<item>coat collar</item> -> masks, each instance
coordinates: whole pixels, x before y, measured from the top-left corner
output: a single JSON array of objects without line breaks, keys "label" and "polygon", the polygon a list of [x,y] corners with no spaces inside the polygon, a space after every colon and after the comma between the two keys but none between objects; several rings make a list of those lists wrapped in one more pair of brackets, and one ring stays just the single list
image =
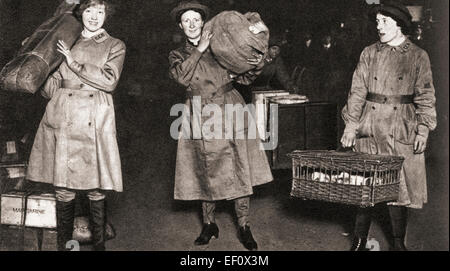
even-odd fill
[{"label": "coat collar", "polygon": [[85,38],[86,39],[91,39],[95,41],[97,43],[101,43],[103,42],[111,36],[105,31],[107,30],[104,30],[102,31],[98,34],[94,36],[93,36],[90,38],[84,37],[83,35],[81,36]]},{"label": "coat collar", "polygon": [[411,48],[412,42],[408,39],[410,38],[406,38],[404,42],[397,46],[391,46],[385,43],[381,43],[379,40],[376,45],[377,49],[377,51],[380,51],[386,48],[391,48],[395,51],[398,50],[403,53],[406,53]]},{"label": "coat collar", "polygon": [[110,37],[108,33],[107,33],[106,30],[103,31],[97,35],[91,38],[96,42],[99,43],[101,43]]},{"label": "coat collar", "polygon": [[197,46],[195,46],[191,41],[190,43],[189,39],[186,39],[186,43],[185,45],[188,50],[192,50],[197,48]]}]

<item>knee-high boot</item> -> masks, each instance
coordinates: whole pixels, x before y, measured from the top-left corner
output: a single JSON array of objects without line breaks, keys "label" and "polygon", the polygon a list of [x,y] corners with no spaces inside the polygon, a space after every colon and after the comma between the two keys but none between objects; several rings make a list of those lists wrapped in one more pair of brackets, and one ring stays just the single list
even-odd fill
[{"label": "knee-high boot", "polygon": [[408,251],[404,243],[405,239],[407,224],[407,208],[403,206],[388,206],[391,221],[392,231],[392,235],[393,237],[391,250],[396,251]]},{"label": "knee-high boot", "polygon": [[372,208],[368,207],[369,208],[358,208],[355,220],[354,238],[353,239],[352,245],[350,251],[366,251],[367,249],[366,248],[367,238],[369,231],[371,223],[371,216]]},{"label": "knee-high boot", "polygon": [[105,199],[95,201],[91,200],[89,201],[90,205],[90,211],[89,218],[91,229],[92,234],[92,238],[94,250],[99,251],[105,251],[105,226],[106,216]]},{"label": "knee-high boot", "polygon": [[57,245],[59,251],[65,251],[67,250],[66,246],[67,242],[71,240],[72,238],[74,222],[75,202],[76,201],[72,200],[68,202],[56,201],[57,223]]}]

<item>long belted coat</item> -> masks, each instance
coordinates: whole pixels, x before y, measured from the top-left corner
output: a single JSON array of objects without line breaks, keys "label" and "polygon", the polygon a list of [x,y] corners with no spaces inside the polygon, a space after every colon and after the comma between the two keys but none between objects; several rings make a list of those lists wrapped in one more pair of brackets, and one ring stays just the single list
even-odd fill
[{"label": "long belted coat", "polygon": [[[121,166],[117,142],[114,109],[112,94],[117,85],[122,70],[126,48],[123,42],[111,36],[105,31],[91,38],[80,37],[71,50],[74,61],[69,67],[64,61],[55,73],[51,75],[43,88],[42,95],[50,99],[47,105],[46,110],[37,132],[30,157],[27,178],[32,181],[50,183],[57,187],[81,190],[98,189],[122,191],[122,183]],[[69,86],[83,86],[69,88],[65,82],[70,82]]]},{"label": "long belted coat", "polygon": [[[376,154],[399,155],[405,158],[400,177],[400,188],[398,201],[392,204],[406,206],[413,208],[421,208],[427,201],[426,172],[425,168],[424,153],[414,155],[413,146],[416,135],[427,137],[429,131],[435,129],[436,125],[435,92],[429,58],[425,51],[406,39],[401,45],[394,47],[378,42],[364,49],[361,55],[359,63],[354,73],[352,84],[347,103],[342,112],[342,116],[346,124],[345,132],[357,132],[356,150],[367,153]],[[413,103],[405,104],[384,104],[367,101],[366,97],[368,93],[387,95],[414,95]]]},{"label": "long belted coat", "polygon": [[[187,138],[181,133],[178,142],[175,177],[174,198],[178,200],[199,200],[212,201],[226,199],[233,199],[253,194],[253,186],[268,183],[273,179],[265,152],[260,147],[261,143],[259,137],[252,139],[247,138],[243,139],[209,139],[203,138],[199,139]],[[185,46],[170,52],[169,56],[170,70],[169,76],[186,88],[189,96],[200,96],[203,108],[206,104],[217,104],[223,111],[226,104],[232,105],[237,104],[244,105],[245,103],[241,95],[233,87],[222,93],[218,89],[231,83],[232,79],[229,72],[217,62],[208,48],[203,54],[193,45],[187,41]],[[242,84],[250,84],[260,72],[262,67],[254,69],[233,79]],[[191,106],[192,98],[188,98],[186,105]],[[187,130],[182,129],[182,133]]]}]

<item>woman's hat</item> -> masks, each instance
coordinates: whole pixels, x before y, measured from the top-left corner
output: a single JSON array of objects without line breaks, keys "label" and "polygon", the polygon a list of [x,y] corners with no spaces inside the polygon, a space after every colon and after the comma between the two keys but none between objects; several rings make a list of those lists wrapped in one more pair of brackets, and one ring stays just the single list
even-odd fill
[{"label": "woman's hat", "polygon": [[181,1],[170,13],[171,17],[176,21],[178,21],[180,16],[186,11],[189,10],[198,10],[204,13],[204,18],[202,18],[206,21],[209,15],[209,9],[207,6],[203,5],[198,2],[194,0],[195,1]]},{"label": "woman's hat", "polygon": [[406,27],[410,27],[412,17],[408,9],[404,5],[397,1],[384,1],[382,4],[376,5],[373,9],[371,13],[373,15],[375,15],[380,12],[385,12],[389,14],[391,14],[397,18],[392,18],[394,19],[398,19],[402,21]]},{"label": "woman's hat", "polygon": [[281,47],[283,44],[283,37],[281,35],[277,34],[272,34],[271,36],[270,34],[269,41],[269,47],[273,46],[277,46]]}]

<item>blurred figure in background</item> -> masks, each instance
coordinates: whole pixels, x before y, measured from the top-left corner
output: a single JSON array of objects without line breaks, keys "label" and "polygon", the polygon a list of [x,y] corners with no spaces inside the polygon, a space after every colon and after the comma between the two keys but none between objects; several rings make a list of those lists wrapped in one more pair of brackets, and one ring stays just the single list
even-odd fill
[{"label": "blurred figure in background", "polygon": [[318,92],[318,82],[316,79],[316,55],[317,51],[314,46],[313,35],[309,32],[307,32],[303,35],[301,43],[295,54],[295,60],[296,64],[293,70],[291,77],[294,83],[299,90],[299,94],[305,95],[311,100],[309,101],[319,100],[317,96]]},{"label": "blurred figure in background", "polygon": [[278,90],[280,89],[287,90],[294,93],[298,92],[298,88],[292,80],[281,56],[281,50],[283,41],[280,37],[274,36],[273,38],[271,37],[269,41],[269,50],[267,55],[264,60],[265,64],[263,69],[261,73],[253,83],[251,86],[251,89],[260,91],[269,90]]},{"label": "blurred figure in background", "polygon": [[318,90],[317,94],[314,98],[321,101],[335,102],[340,104],[345,102],[346,90],[344,90],[342,85],[344,80],[345,65],[343,64],[345,61],[341,49],[337,47],[335,39],[328,32],[322,36],[320,45],[317,51],[316,58],[316,78],[318,81]]}]

